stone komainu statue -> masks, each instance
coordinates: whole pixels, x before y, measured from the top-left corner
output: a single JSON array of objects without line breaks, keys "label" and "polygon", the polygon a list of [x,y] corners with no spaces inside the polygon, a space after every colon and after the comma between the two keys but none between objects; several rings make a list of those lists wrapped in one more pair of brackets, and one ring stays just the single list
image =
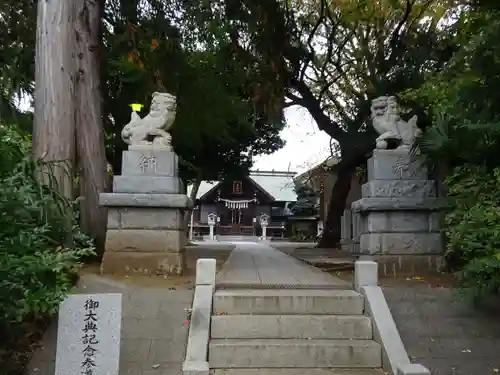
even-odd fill
[{"label": "stone komainu statue", "polygon": [[382,96],[373,100],[371,106],[371,115],[374,128],[380,136],[376,140],[376,149],[388,149],[388,141],[395,141],[399,148],[410,148],[421,131],[417,126],[417,116],[414,116],[407,122],[401,119],[397,101],[394,96]]},{"label": "stone komainu statue", "polygon": [[[168,131],[174,123],[176,112],[176,97],[168,93],[164,93],[154,92],[149,113],[143,119],[133,110],[130,121],[123,129],[121,133],[122,138],[129,146],[140,145],[150,145],[171,149],[171,137]],[[152,143],[147,139],[153,138]]]}]

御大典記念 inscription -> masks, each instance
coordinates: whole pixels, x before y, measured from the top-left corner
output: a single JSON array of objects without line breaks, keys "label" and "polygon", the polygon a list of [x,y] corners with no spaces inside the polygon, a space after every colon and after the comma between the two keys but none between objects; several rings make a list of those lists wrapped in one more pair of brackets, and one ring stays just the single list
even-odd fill
[{"label": "\u5fa1\u5927\u5178\u8a18\u5ff5 inscription", "polygon": [[119,367],[121,317],[121,294],[79,294],[70,296],[60,305],[56,358],[56,375],[118,375]]}]

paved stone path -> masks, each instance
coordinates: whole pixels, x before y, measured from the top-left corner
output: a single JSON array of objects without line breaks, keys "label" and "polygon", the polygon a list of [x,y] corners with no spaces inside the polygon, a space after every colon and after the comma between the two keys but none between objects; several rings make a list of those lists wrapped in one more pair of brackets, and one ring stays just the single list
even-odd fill
[{"label": "paved stone path", "polygon": [[459,299],[452,289],[442,288],[414,287],[403,286],[399,287],[384,288],[384,293],[408,353],[413,360],[428,367],[433,375],[492,375],[500,373],[500,303],[492,303],[487,310],[476,310],[469,304]]},{"label": "paved stone path", "polygon": [[[94,275],[85,275],[81,281],[79,289],[88,293],[123,293],[123,308],[122,333],[119,375],[181,375],[181,365],[185,355],[185,347],[187,340],[188,326],[182,324],[186,316],[184,309],[191,306],[193,290],[170,290],[166,288],[149,288],[129,286],[124,284]],[[44,336],[43,343],[44,349],[36,352],[28,368],[27,375],[54,375],[57,328],[57,319],[49,328]]]},{"label": "paved stone path", "polygon": [[235,243],[236,247],[233,251],[217,276],[216,280],[217,284],[244,285],[271,285],[269,284],[291,286],[301,285],[324,286],[330,286],[342,288],[351,288],[352,286],[348,283],[310,266],[268,245],[260,243],[240,242],[242,243]]}]

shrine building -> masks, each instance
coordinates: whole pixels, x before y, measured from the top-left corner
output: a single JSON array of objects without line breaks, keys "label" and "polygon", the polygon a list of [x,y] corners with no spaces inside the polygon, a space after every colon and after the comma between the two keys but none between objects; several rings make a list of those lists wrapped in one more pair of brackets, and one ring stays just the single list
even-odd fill
[{"label": "shrine building", "polygon": [[[212,213],[217,214],[217,235],[254,235],[259,232],[259,219],[261,215],[269,215],[267,235],[273,237],[283,237],[285,231],[287,219],[291,214],[288,208],[291,202],[296,202],[297,198],[294,188],[293,177],[297,174],[293,172],[263,171],[253,171],[247,176],[238,180],[228,179],[217,182],[202,182],[198,191],[192,218],[193,231],[197,236],[209,234],[208,215]],[[190,196],[192,185],[187,188],[187,195]]]}]

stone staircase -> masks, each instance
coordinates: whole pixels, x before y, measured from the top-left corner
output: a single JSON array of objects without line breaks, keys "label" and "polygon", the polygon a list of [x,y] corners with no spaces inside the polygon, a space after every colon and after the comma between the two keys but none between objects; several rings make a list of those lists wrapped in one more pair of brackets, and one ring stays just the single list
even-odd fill
[{"label": "stone staircase", "polygon": [[214,296],[208,357],[212,375],[381,375],[382,353],[380,345],[373,340],[372,318],[364,315],[364,297],[353,290],[317,289],[229,289],[216,291]]}]

